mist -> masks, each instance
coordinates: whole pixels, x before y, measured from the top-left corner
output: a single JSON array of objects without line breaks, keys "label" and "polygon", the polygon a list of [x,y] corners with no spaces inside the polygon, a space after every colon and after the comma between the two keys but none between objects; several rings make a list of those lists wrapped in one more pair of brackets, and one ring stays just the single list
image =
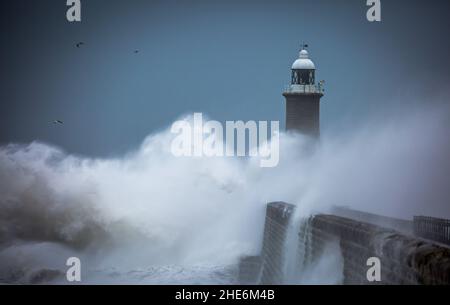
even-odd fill
[{"label": "mist", "polygon": [[[170,150],[173,137],[169,128],[148,136],[138,148],[121,157],[100,159],[73,155],[51,145],[37,142],[26,144],[10,144],[0,148],[0,282],[13,283],[44,282],[64,282],[65,260],[71,256],[79,256],[83,264],[83,280],[88,283],[172,283],[199,284],[232,283],[233,268],[241,256],[258,254],[261,246],[266,203],[273,201],[284,201],[297,205],[297,218],[324,212],[337,205],[393,217],[408,219],[415,215],[450,217],[448,178],[450,174],[449,108],[445,105],[432,108],[416,108],[405,113],[388,116],[374,116],[358,127],[340,132],[327,132],[313,148],[309,139],[299,135],[285,134],[280,135],[280,164],[274,168],[260,168],[259,158],[242,158],[174,157]],[[323,270],[339,270],[339,258],[325,258],[314,278],[302,275],[301,283],[328,283],[331,275]],[[336,282],[342,277],[335,274]]]}]

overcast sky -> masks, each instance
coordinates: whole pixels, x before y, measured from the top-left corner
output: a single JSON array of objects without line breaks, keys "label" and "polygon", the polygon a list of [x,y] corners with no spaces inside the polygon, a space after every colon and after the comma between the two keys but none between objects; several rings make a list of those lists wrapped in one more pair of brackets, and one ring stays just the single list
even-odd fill
[{"label": "overcast sky", "polygon": [[[197,111],[219,120],[284,120],[284,100],[281,93],[290,80],[290,66],[297,57],[301,42],[308,42],[310,54],[317,67],[317,78],[326,80],[326,94],[322,103],[322,129],[325,133],[340,128],[356,126],[372,113],[389,111],[400,106],[406,109],[417,103],[433,104],[448,93],[450,58],[450,2],[446,0],[419,1],[396,0],[382,1],[382,23],[369,23],[366,18],[366,0],[224,1],[207,0],[161,1],[135,0],[126,1],[100,0],[83,0],[82,23],[67,23],[65,0],[11,0],[0,3],[0,143],[42,141],[62,147],[68,152],[93,156],[103,156],[119,154],[136,147],[146,135],[169,126],[179,116]],[[64,121],[64,126],[55,126],[49,122],[58,119]],[[80,49],[74,46],[80,41],[85,43]]]}]

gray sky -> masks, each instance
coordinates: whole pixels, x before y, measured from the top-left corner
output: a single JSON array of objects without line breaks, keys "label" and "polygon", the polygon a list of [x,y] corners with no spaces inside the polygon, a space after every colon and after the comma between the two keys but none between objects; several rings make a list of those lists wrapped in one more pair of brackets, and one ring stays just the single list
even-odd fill
[{"label": "gray sky", "polygon": [[[435,103],[448,92],[450,57],[450,2],[446,0],[419,1],[396,0],[382,1],[382,23],[367,22],[365,0],[227,1],[208,0],[164,1],[131,0],[127,1],[83,0],[83,22],[75,24],[67,23],[65,0],[13,0],[0,3],[0,143],[42,141],[60,146],[68,152],[96,156],[120,154],[135,147],[150,133],[166,127],[181,115],[198,111],[218,120],[284,120],[284,100],[281,94],[290,79],[290,65],[297,58],[300,44],[304,41],[310,44],[310,54],[318,69],[317,78],[326,80],[326,93],[322,105],[322,128],[325,132],[355,126],[373,112],[387,112],[394,108],[408,108],[417,103]],[[64,126],[49,124],[56,119],[64,120]],[[74,47],[79,40],[86,44],[81,48]]]}]

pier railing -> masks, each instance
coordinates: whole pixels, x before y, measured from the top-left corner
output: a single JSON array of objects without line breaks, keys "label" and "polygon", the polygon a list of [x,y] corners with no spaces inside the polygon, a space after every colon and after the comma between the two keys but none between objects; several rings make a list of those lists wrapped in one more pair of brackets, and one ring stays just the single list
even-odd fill
[{"label": "pier railing", "polygon": [[414,232],[416,236],[423,238],[428,239],[439,242],[445,244],[450,245],[450,220],[437,218],[420,216],[416,216],[414,219]]}]

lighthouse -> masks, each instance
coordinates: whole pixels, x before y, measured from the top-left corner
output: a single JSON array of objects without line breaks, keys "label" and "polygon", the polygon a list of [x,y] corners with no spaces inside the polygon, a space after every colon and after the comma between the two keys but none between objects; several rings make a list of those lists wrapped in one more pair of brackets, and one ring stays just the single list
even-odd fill
[{"label": "lighthouse", "polygon": [[309,53],[306,49],[307,45],[304,44],[299,54],[299,58],[293,63],[291,73],[291,84],[283,94],[286,100],[286,131],[300,133],[315,138],[319,138],[320,134],[320,101],[324,94],[323,81],[316,84],[315,75],[316,69],[315,65],[309,57]]}]

